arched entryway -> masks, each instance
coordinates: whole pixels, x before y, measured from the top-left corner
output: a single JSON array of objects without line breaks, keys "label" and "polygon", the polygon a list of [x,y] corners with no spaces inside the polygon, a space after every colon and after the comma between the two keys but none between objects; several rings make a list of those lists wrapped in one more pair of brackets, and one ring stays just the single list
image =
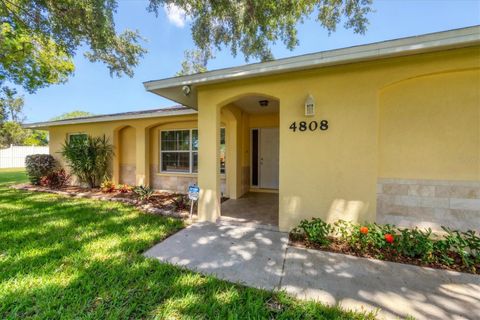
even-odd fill
[{"label": "arched entryway", "polygon": [[273,226],[278,227],[278,214],[279,164],[279,148],[280,144],[279,127],[279,113],[280,103],[277,98],[261,94],[253,93],[242,95],[230,100],[220,108],[221,116],[226,121],[226,150],[222,150],[222,145],[220,145],[220,158],[224,157],[225,152],[227,185],[231,198],[221,203],[221,215],[222,219],[240,222],[246,222]]},{"label": "arched entryway", "polygon": [[119,166],[119,183],[132,185],[136,185],[136,131],[134,127],[130,126],[122,127],[118,132],[118,145],[117,150]]}]

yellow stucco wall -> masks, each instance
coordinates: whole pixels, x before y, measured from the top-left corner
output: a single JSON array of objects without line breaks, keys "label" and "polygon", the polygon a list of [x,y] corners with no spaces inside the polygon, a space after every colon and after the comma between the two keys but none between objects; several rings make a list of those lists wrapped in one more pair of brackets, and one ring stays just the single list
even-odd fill
[{"label": "yellow stucco wall", "polygon": [[[216,110],[240,97],[251,94],[273,97],[280,100],[279,122],[280,126],[280,230],[287,230],[297,225],[300,220],[314,216],[329,220],[344,219],[361,221],[374,220],[376,211],[376,187],[378,175],[400,178],[409,177],[413,171],[416,179],[479,179],[480,158],[479,143],[479,100],[472,91],[479,87],[478,72],[480,65],[480,47],[475,47],[333,67],[205,86],[198,88],[199,118],[206,117],[199,124],[199,131],[204,127],[215,128],[215,122],[219,120]],[[217,184],[208,163],[214,156],[206,154],[201,158],[199,179],[203,184],[205,195],[212,195],[205,201],[207,210],[216,210],[215,200]],[[288,128],[293,121],[318,121],[324,119],[329,120],[329,131],[293,132]],[[439,141],[435,134],[441,127],[453,131],[444,147],[448,149],[449,161],[437,158]],[[425,153],[420,164],[408,157],[398,160],[392,142],[400,139],[402,151],[416,153],[423,149]],[[317,103],[317,111],[314,117],[308,118],[304,116],[304,102],[308,94],[313,94]],[[444,118],[438,115],[435,110],[448,117],[456,117],[452,104],[457,105],[457,113],[462,113],[461,120],[455,120],[461,128],[446,126]],[[407,114],[402,118],[397,117],[395,108],[403,98],[416,106],[408,105],[403,109]],[[402,122],[418,114],[419,118],[410,124],[413,133],[402,132]],[[400,84],[405,80],[429,76],[430,78],[411,80],[415,82]],[[206,129],[203,138],[210,139],[209,133],[214,131]],[[429,127],[423,126],[426,116],[430,118]],[[449,171],[462,167],[459,175]],[[460,75],[459,70],[473,70]],[[417,113],[417,108],[427,108]]]},{"label": "yellow stucco wall", "polygon": [[387,87],[380,92],[380,101],[379,168],[379,176],[390,178],[419,179],[472,180],[480,180],[478,154],[480,147],[479,130],[480,104],[480,73],[478,69],[429,75],[405,80]]},{"label": "yellow stucco wall", "polygon": [[135,128],[131,127],[132,126],[127,126],[119,131],[119,144],[117,148],[117,152],[120,158],[120,164],[135,165],[136,159],[136,135]]}]

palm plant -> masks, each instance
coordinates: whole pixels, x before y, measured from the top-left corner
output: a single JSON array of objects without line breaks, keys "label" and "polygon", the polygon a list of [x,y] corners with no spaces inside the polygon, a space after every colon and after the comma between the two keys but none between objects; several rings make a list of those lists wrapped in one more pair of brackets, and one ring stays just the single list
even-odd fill
[{"label": "palm plant", "polygon": [[84,139],[76,139],[66,140],[60,153],[65,159],[73,174],[78,177],[79,181],[86,184],[91,188],[98,187],[102,181],[111,178],[111,165],[114,154],[113,146],[105,135],[101,137],[96,137],[88,136]]}]

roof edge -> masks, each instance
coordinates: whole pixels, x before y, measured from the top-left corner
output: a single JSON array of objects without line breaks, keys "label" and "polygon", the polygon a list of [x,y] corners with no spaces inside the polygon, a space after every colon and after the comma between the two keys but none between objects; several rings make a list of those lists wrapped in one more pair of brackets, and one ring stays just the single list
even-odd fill
[{"label": "roof edge", "polygon": [[196,85],[213,83],[222,81],[249,78],[285,72],[316,68],[327,66],[371,60],[420,53],[437,51],[447,48],[465,47],[480,44],[480,25],[469,27],[420,35],[337,49],[285,58],[267,62],[261,62],[234,67],[214,70],[190,75],[147,81],[143,83],[146,90],[156,93],[155,90],[187,85]]},{"label": "roof edge", "polygon": [[45,129],[49,127],[68,125],[77,124],[106,122],[126,120],[130,120],[152,118],[174,116],[196,114],[197,112],[195,109],[186,108],[182,110],[175,110],[169,112],[167,108],[166,111],[159,112],[159,110],[154,110],[151,112],[147,112],[140,114],[130,113],[92,116],[92,117],[77,118],[62,120],[41,122],[37,122],[33,123],[23,124],[22,127],[26,129]]}]

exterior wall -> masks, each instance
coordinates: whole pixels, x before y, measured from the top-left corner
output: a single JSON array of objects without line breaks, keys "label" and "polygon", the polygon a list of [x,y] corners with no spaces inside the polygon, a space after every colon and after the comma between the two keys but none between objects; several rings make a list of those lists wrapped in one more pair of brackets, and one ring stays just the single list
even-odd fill
[{"label": "exterior wall", "polygon": [[[298,224],[300,220],[313,217],[320,217],[328,221],[339,219],[358,221],[375,221],[377,212],[377,178],[459,180],[480,181],[480,111],[480,103],[475,92],[479,90],[480,47],[461,49],[312,70],[198,87],[199,117],[207,113],[202,123],[206,127],[215,127],[217,110],[245,95],[263,95],[278,99],[280,103],[279,121],[280,125],[280,230],[288,230]],[[304,132],[292,132],[289,128],[292,121],[318,121],[324,119],[329,121],[328,131]],[[205,189],[205,194],[212,194],[208,208],[214,208],[216,182],[211,170],[206,170],[200,176],[200,187]],[[308,93],[315,97],[317,109],[314,117],[305,117],[303,106]],[[405,157],[398,161],[392,141],[399,143],[402,151],[416,153],[413,157]],[[448,159],[440,160],[439,145],[448,150]],[[454,120],[459,114],[461,119],[454,125],[445,126],[445,117]],[[436,133],[448,138],[443,145]],[[409,120],[419,116],[416,123],[407,124]],[[404,97],[409,106],[401,105]],[[416,82],[399,84],[409,79]],[[428,128],[425,128],[425,119],[429,119]],[[424,106],[428,111],[418,113]],[[457,91],[456,81],[462,89]],[[404,89],[400,86],[408,86],[408,93]]]},{"label": "exterior wall", "polygon": [[117,153],[119,156],[120,173],[119,174],[119,182],[125,184],[134,185],[136,177],[136,135],[135,128],[128,126],[119,131],[119,143],[117,147]]},{"label": "exterior wall", "polygon": [[[137,120],[121,121],[61,126],[49,128],[50,140],[50,153],[65,167],[65,163],[59,154],[62,145],[70,133],[86,133],[96,137],[104,134],[115,144],[115,160],[118,164],[118,174],[116,182],[129,184],[133,185],[137,184],[136,177],[136,166],[138,157],[145,158],[145,154],[138,155],[136,146],[137,142],[136,134],[137,130],[144,130],[148,128],[148,138],[142,142],[148,142],[147,151],[147,157],[150,164],[149,171],[149,179],[150,185],[156,189],[184,193],[188,192],[188,186],[197,182],[197,174],[167,173],[163,173],[159,171],[160,141],[160,134],[161,130],[181,129],[190,129],[197,128],[197,124],[196,115],[183,116]],[[221,190],[223,195],[228,196],[226,176],[221,176]]]},{"label": "exterior wall", "polygon": [[379,179],[378,188],[378,211],[377,222],[382,223],[389,223],[404,227],[420,226],[441,232],[441,225],[461,230],[475,230],[480,233],[480,182],[471,181],[439,180],[388,179]]},{"label": "exterior wall", "polygon": [[[188,123],[192,124],[196,124],[196,115],[186,115],[182,116],[175,116],[122,121],[103,122],[95,123],[72,125],[49,127],[50,142],[49,144],[50,152],[62,165],[66,167],[65,163],[59,153],[63,144],[70,133],[86,133],[93,136],[98,136],[105,135],[114,144],[115,152],[115,159],[112,165],[113,169],[113,181],[134,184],[149,184],[151,166],[158,166],[158,160],[159,152],[158,147],[159,139],[159,135],[153,133],[156,129],[162,126],[166,128]],[[158,184],[158,177],[155,182]],[[148,132],[147,136],[144,132]]]}]

